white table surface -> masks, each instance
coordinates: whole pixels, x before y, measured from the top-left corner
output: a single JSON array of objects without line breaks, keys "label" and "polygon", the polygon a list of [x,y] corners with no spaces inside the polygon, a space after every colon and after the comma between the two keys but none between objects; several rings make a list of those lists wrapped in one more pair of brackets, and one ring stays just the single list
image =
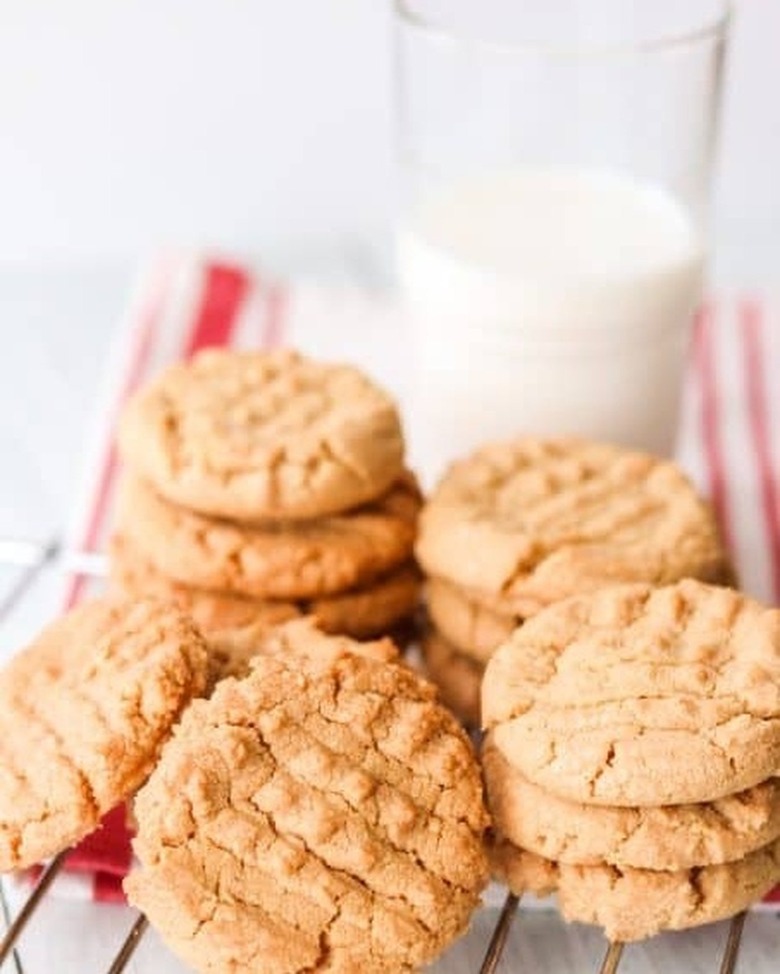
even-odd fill
[{"label": "white table surface", "polygon": [[[0,464],[0,537],[50,538],[62,529],[77,488],[85,430],[115,323],[123,308],[133,276],[133,267],[84,270],[0,270]],[[48,899],[20,942],[19,968],[10,959],[5,968],[31,974],[86,974],[104,971],[132,922],[133,912],[125,908]],[[515,923],[501,971],[528,974],[580,974],[596,970],[605,946],[599,932],[581,927],[566,928],[548,911],[523,911]],[[702,930],[667,936],[627,951],[619,969],[626,974],[703,974],[717,971],[728,925],[721,924]],[[739,974],[778,974],[780,970],[780,917],[762,912],[748,918]],[[58,577],[51,571],[39,581],[21,605],[0,623],[0,655],[7,653],[31,636],[43,622],[41,609]],[[334,251],[326,261],[309,261],[305,266],[342,283],[347,279],[377,280],[375,259],[368,252],[348,245]],[[457,974],[477,971],[497,910],[488,908],[477,916],[471,933],[435,971]],[[184,969],[150,933],[127,968],[133,974],[183,974]],[[12,570],[0,567],[0,599],[16,576]]]}]

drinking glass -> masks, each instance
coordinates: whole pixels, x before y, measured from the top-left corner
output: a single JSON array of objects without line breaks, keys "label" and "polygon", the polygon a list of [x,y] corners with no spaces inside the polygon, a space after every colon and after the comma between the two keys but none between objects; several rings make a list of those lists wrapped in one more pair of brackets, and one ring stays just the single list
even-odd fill
[{"label": "drinking glass", "polygon": [[708,211],[730,9],[726,0],[396,0],[397,72],[402,197],[397,232],[397,267],[402,296],[412,319],[416,407],[412,451],[427,476],[482,441],[519,434],[588,436],[668,454],[673,449],[684,360],[692,317],[701,296],[709,244]]}]

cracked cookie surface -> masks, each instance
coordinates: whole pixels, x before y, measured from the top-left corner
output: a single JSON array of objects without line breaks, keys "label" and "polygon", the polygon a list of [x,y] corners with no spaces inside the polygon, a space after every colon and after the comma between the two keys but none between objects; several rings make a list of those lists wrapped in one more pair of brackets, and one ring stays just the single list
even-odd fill
[{"label": "cracked cookie surface", "polygon": [[172,505],[141,480],[131,475],[124,477],[119,492],[116,521],[118,532],[133,540],[135,546],[160,574],[186,585],[258,598],[290,600],[311,599],[365,586],[408,561],[412,553],[420,500],[416,484],[410,474],[397,482],[383,498],[356,511],[305,522],[281,522],[250,526],[207,517]]},{"label": "cracked cookie surface", "polygon": [[662,585],[688,576],[719,583],[729,577],[728,561],[711,511],[682,472],[670,462],[609,445],[571,439],[538,440],[529,438],[490,445],[451,466],[432,494],[421,515],[417,556],[426,573],[451,580],[497,611],[525,617],[562,598],[616,583],[645,582]]},{"label": "cracked cookie surface", "polygon": [[606,865],[582,866],[558,864],[517,848],[507,841],[499,839],[490,850],[492,866],[497,877],[518,895],[527,891],[542,895],[556,893],[561,912],[567,920],[602,926],[607,937],[614,941],[633,941],[652,936],[664,930],[679,930],[701,925],[733,916],[759,900],[780,881],[780,840],[776,840],[737,861],[687,870],[671,871],[611,867]]},{"label": "cracked cookie surface", "polygon": [[172,502],[206,514],[247,521],[286,518],[312,518],[357,506],[381,495],[401,473],[404,444],[396,407],[391,398],[354,367],[313,361],[290,351],[244,352],[210,349],[195,356],[190,362],[172,366],[131,400],[120,422],[120,449],[125,460]]},{"label": "cracked cookie surface", "polygon": [[775,775],[780,764],[780,613],[732,590],[687,580],[668,587],[621,586],[558,603],[526,621],[496,652],[487,666],[482,689],[482,720],[505,757],[528,779],[560,797],[588,804],[642,806],[706,802],[747,789]]},{"label": "cracked cookie surface", "polygon": [[91,832],[104,814],[128,798],[147,777],[170,730],[192,697],[204,692],[207,675],[206,645],[190,621],[176,609],[158,602],[104,599],[86,603],[52,624],[0,671],[0,872],[27,867],[58,853]]},{"label": "cracked cookie surface", "polygon": [[209,701],[198,701],[186,714],[136,803],[139,828],[135,846],[141,865],[124,881],[131,901],[140,907],[174,950],[196,970],[290,974],[309,972],[404,972],[423,967],[464,931],[488,875],[482,839],[486,821],[479,771],[469,741],[450,714],[435,702],[435,689],[408,669],[351,652],[361,644],[323,636],[312,654],[300,622],[276,629],[277,647],[256,658],[248,678],[223,680]]},{"label": "cracked cookie surface", "polygon": [[481,758],[491,816],[496,830],[517,846],[550,860],[575,865],[604,864],[641,869],[677,870],[737,860],[780,837],[780,778],[772,778],[747,790],[709,803],[638,808],[594,806],[562,800],[529,781],[507,761],[488,734],[483,742]]}]

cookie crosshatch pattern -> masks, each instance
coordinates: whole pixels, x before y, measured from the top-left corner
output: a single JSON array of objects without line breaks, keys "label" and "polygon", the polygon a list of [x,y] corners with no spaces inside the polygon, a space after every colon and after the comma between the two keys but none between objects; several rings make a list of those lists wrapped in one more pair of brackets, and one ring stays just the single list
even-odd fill
[{"label": "cookie crosshatch pattern", "polygon": [[205,642],[189,618],[174,608],[157,602],[104,599],[85,602],[48,626],[0,672],[0,764],[3,774],[0,796],[0,872],[25,869],[53,856],[93,832],[105,815],[132,797],[158,759],[163,743],[189,703],[205,691],[207,683],[207,651]]},{"label": "cookie crosshatch pattern", "polygon": [[210,699],[191,706],[137,801],[138,834],[134,844],[141,863],[125,881],[130,901],[142,909],[166,942],[196,970],[265,968],[282,971],[365,969],[378,972],[414,971],[436,959],[466,928],[489,876],[482,835],[487,824],[479,770],[470,742],[452,715],[436,701],[434,688],[406,666],[377,657],[374,645],[321,635],[306,622],[296,622],[271,635],[247,678],[221,682]]},{"label": "cookie crosshatch pattern", "polygon": [[503,616],[524,618],[561,599],[625,581],[665,584],[689,577],[718,582],[730,576],[728,560],[711,510],[676,464],[621,447],[575,439],[524,437],[487,445],[449,467],[433,491],[422,513],[416,552],[422,566],[430,576],[448,581],[467,600]]},{"label": "cookie crosshatch pattern", "polygon": [[309,519],[354,508],[385,493],[402,472],[404,441],[394,401],[355,367],[313,361],[287,349],[237,356],[226,349],[208,348],[182,364],[174,364],[130,399],[119,423],[118,438],[123,459],[171,503],[208,515],[244,521],[276,519]]},{"label": "cookie crosshatch pattern", "polygon": [[486,669],[482,690],[483,721],[501,752],[522,774],[561,799],[600,806],[655,806],[714,801],[772,778],[780,765],[780,613],[734,590],[688,580],[669,587],[619,586],[556,603],[529,619],[497,650]]}]

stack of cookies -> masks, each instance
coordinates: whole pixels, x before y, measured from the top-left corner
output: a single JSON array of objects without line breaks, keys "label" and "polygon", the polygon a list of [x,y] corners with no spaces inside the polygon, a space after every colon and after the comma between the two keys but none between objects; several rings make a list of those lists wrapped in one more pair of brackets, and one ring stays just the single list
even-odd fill
[{"label": "stack of cookies", "polygon": [[353,367],[315,362],[291,352],[251,353],[210,350],[170,369],[132,399],[120,423],[120,450],[127,469],[119,499],[111,565],[114,586],[126,595],[156,595],[177,600],[193,617],[217,652],[224,671],[239,671],[265,628],[302,614],[314,615],[324,630],[366,638],[394,631],[416,611],[419,579],[412,559],[420,497],[414,478],[404,467],[404,443],[397,409],[389,396]]},{"label": "stack of cookies", "polygon": [[430,677],[438,684],[447,703],[471,726],[479,726],[480,685],[485,664],[495,649],[523,620],[560,599],[621,582],[671,583],[687,577],[725,584],[732,578],[729,563],[711,509],[698,495],[684,474],[672,463],[615,446],[570,439],[522,439],[487,446],[450,468],[421,512],[417,557],[427,576],[427,603],[432,626],[424,641],[423,652]]},{"label": "stack of cookies", "polygon": [[494,871],[516,894],[556,892],[565,917],[602,926],[610,940],[629,941],[734,915],[780,882],[780,665],[780,611],[767,608],[735,591],[688,580],[669,587],[619,586],[560,602],[528,620],[498,649],[485,669],[482,703],[486,729],[483,763],[495,834],[492,850]]}]

